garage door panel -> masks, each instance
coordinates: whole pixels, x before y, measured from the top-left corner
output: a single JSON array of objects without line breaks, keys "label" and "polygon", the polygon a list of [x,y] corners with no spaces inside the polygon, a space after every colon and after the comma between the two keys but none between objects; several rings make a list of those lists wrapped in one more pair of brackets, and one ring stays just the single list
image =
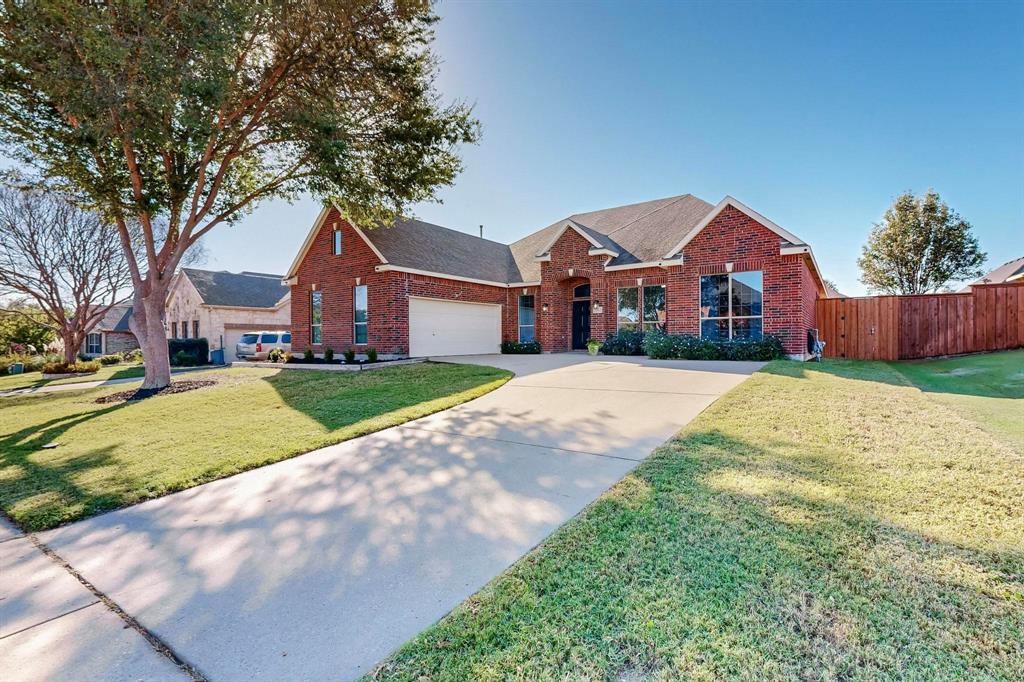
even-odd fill
[{"label": "garage door panel", "polygon": [[497,353],[500,347],[501,325],[501,306],[433,299],[410,298],[409,311],[410,356],[433,356]]}]

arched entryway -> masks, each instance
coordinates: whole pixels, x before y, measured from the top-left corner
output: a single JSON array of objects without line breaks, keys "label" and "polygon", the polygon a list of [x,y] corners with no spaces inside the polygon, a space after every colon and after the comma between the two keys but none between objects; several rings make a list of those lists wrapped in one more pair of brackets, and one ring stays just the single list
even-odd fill
[{"label": "arched entryway", "polygon": [[592,294],[589,279],[570,284],[569,291],[571,298],[571,315],[570,348],[574,350],[584,350],[591,335],[591,300]]}]

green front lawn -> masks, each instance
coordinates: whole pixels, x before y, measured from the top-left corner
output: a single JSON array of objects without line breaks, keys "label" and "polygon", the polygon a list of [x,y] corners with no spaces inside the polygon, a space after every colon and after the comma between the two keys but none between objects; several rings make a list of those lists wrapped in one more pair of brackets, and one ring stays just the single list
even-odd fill
[{"label": "green front lawn", "polygon": [[[1009,421],[1024,419],[1024,401],[1015,387],[1007,397],[992,386],[1018,385],[1020,353],[908,365],[839,361],[816,364],[774,362],[712,406],[605,495],[456,610],[394,654],[371,675],[376,678],[402,680],[865,679],[1024,679],[1024,453],[1010,436],[985,421],[1002,399]],[[992,363],[991,370],[927,379],[928,371]]]},{"label": "green front lawn", "polygon": [[142,364],[130,363],[115,365],[103,366],[95,373],[89,375],[69,377],[58,379],[44,379],[41,372],[27,372],[15,375],[0,376],[0,392],[20,388],[35,387],[53,384],[61,384],[103,381],[110,379],[132,378],[145,376]]},{"label": "green front lawn", "polygon": [[[180,379],[218,379],[216,386],[129,403],[95,404],[96,397],[130,389],[132,383],[65,393],[36,394],[0,399],[0,508],[27,530],[42,529],[193,486],[394,425],[459,404],[497,388],[511,377],[509,372],[480,366],[425,363],[353,373],[245,368],[190,373]],[[41,449],[47,443],[60,443],[59,448]]]}]

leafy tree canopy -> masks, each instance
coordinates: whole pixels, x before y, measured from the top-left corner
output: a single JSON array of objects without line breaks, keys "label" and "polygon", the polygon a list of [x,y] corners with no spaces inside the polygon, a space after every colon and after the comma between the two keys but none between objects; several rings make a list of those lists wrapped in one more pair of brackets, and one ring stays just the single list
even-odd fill
[{"label": "leafy tree canopy", "polygon": [[37,352],[42,352],[47,344],[55,340],[56,335],[49,325],[50,321],[45,312],[38,306],[17,302],[9,301],[0,306],[0,355],[9,352],[13,346],[33,346]]},{"label": "leafy tree canopy", "polygon": [[986,258],[971,230],[971,225],[950,208],[932,189],[921,198],[908,191],[898,196],[885,214],[883,221],[874,226],[858,260],[862,272],[861,281],[873,292],[891,294],[919,294],[939,291],[952,281],[971,279],[982,275],[981,266]]}]

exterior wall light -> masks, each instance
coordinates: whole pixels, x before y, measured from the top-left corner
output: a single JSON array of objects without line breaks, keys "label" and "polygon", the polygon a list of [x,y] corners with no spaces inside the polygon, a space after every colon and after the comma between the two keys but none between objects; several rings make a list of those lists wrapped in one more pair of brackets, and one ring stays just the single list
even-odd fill
[{"label": "exterior wall light", "polygon": [[549,308],[549,304],[547,303],[543,303],[542,306],[542,311],[544,312],[548,312]]},{"label": "exterior wall light", "polygon": [[603,311],[603,307],[598,302],[594,302],[592,307],[593,313],[597,314],[601,314]]}]

